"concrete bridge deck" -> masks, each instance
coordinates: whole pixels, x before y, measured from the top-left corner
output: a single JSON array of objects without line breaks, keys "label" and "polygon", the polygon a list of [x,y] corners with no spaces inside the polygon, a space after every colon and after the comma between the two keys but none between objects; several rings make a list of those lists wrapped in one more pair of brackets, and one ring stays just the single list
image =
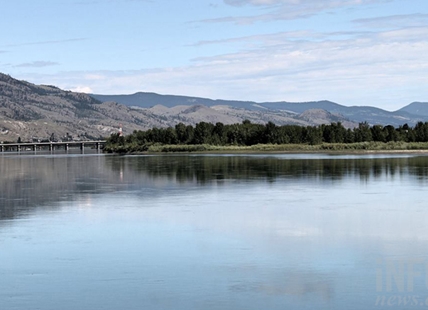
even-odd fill
[{"label": "concrete bridge deck", "polygon": [[102,149],[106,142],[105,140],[100,140],[96,141],[77,141],[55,142],[46,142],[24,143],[0,143],[0,152],[13,151],[19,152],[24,150],[28,151],[47,150],[52,151],[56,150],[63,149],[67,151],[71,147],[80,148],[82,151],[86,147],[94,148],[98,150]]}]

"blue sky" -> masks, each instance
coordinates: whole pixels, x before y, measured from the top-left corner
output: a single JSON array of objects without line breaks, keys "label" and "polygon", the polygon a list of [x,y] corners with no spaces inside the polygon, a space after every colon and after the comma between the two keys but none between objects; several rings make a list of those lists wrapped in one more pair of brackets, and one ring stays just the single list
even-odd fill
[{"label": "blue sky", "polygon": [[390,110],[395,110],[413,101],[428,101],[428,1],[422,0],[189,0],[185,1],[147,0],[15,0],[2,3],[1,15],[0,72],[38,84],[54,85],[64,89],[105,94],[129,94],[141,91],[226,99],[265,101],[303,101],[327,99],[345,105],[371,105]]}]

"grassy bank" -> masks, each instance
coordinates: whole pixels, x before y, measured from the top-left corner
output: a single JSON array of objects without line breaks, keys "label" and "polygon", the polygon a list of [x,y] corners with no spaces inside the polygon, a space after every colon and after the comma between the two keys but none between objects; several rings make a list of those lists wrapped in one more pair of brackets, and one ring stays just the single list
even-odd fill
[{"label": "grassy bank", "polygon": [[220,146],[204,144],[196,145],[165,145],[161,144],[141,145],[130,144],[128,145],[107,145],[104,151],[110,153],[123,153],[127,154],[144,153],[224,153],[230,153],[281,152],[348,152],[352,153],[356,152],[360,153],[369,152],[389,152],[428,151],[428,142],[418,143],[394,142],[382,143],[384,142],[361,142],[359,143],[325,143],[316,145],[300,144],[260,144],[249,146],[230,145],[226,146]]}]

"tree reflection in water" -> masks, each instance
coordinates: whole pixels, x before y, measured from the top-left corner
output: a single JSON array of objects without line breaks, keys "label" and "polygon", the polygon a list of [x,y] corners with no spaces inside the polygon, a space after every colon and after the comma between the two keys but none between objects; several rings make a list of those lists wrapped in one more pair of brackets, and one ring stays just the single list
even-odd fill
[{"label": "tree reflection in water", "polygon": [[154,187],[163,188],[162,195],[166,195],[170,188],[192,184],[196,186],[209,186],[214,183],[220,186],[232,182],[241,182],[264,181],[269,182],[301,180],[315,181],[330,180],[337,183],[346,178],[359,178],[364,182],[381,178],[408,175],[418,182],[428,182],[428,157],[420,156],[371,157],[361,156],[340,157],[321,155],[210,155],[148,156],[0,156],[1,171],[0,184],[0,219],[6,219],[24,215],[37,207],[47,208],[59,202],[73,200],[75,196]]}]

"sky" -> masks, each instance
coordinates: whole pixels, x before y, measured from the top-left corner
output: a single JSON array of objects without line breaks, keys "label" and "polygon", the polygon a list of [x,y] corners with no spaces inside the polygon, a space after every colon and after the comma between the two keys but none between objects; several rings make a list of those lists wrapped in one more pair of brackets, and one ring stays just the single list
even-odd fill
[{"label": "sky", "polygon": [[247,100],[259,102],[278,101],[301,102],[305,101],[328,100],[348,106],[370,105],[392,111],[415,101],[428,101],[428,0],[157,0],[2,0],[0,15],[0,72],[37,84],[54,85],[63,89],[98,94],[131,94],[139,91],[220,99]]}]

